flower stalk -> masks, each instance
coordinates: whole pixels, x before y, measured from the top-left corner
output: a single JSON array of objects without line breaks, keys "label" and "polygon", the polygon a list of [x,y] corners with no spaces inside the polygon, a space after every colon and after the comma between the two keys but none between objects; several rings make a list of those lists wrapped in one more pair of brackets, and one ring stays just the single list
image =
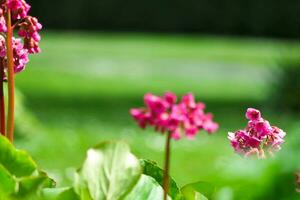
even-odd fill
[{"label": "flower stalk", "polygon": [[6,122],[5,111],[5,107],[4,90],[4,86],[3,82],[4,74],[4,66],[3,59],[0,59],[0,131],[1,135],[6,136]]},{"label": "flower stalk", "polygon": [[164,196],[164,200],[167,200],[167,198],[169,190],[169,171],[170,163],[170,159],[171,153],[170,155],[171,141],[171,133],[168,133],[167,136],[165,150],[164,172],[163,181]]},{"label": "flower stalk", "polygon": [[13,142],[14,136],[14,114],[15,96],[15,92],[14,71],[13,50],[13,43],[12,45],[13,35],[13,30],[11,24],[11,13],[9,8],[7,11],[6,19],[7,31],[6,43],[7,53],[7,71],[8,91],[8,109],[7,130],[7,136],[10,141]]},{"label": "flower stalk", "polygon": [[[6,135],[11,142],[13,142],[14,136],[14,127],[15,105],[15,82],[14,78],[16,73],[23,71],[29,60],[29,54],[35,54],[40,52],[39,43],[41,39],[39,32],[42,28],[42,26],[38,21],[38,19],[29,15],[30,5],[24,0],[0,0],[0,36],[0,51],[1,71],[0,99],[1,123],[1,132]],[[5,112],[4,101],[5,99],[3,93],[3,80],[7,81],[8,98],[7,119],[5,119]],[[16,29],[17,35],[20,37],[14,37],[14,29]],[[5,128],[5,120],[7,125]]]}]

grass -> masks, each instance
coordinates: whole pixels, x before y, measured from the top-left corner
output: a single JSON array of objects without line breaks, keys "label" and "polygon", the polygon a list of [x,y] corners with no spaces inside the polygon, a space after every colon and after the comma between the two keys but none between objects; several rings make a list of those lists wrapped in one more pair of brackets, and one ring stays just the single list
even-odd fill
[{"label": "grass", "polygon": [[[155,133],[151,130],[143,131],[137,128],[127,112],[131,107],[142,106],[142,94],[149,91],[160,94],[168,89],[180,94],[190,91],[196,94],[197,99],[206,101],[208,111],[213,111],[216,121],[220,122],[221,128],[217,134],[209,136],[202,131],[194,141],[181,140],[173,143],[171,172],[180,185],[199,180],[212,181],[238,199],[275,199],[281,196],[270,197],[266,191],[273,190],[281,179],[282,173],[290,173],[295,163],[283,164],[289,154],[291,159],[298,148],[289,143],[288,148],[275,159],[264,162],[256,161],[247,161],[234,154],[226,138],[227,131],[245,127],[244,112],[247,107],[254,106],[262,109],[267,118],[287,131],[296,133],[298,129],[297,117],[288,113],[277,113],[267,108],[265,102],[269,97],[271,88],[279,68],[276,62],[285,59],[293,59],[300,50],[300,43],[296,42],[248,39],[205,37],[178,35],[111,34],[105,33],[62,33],[47,32],[43,34],[42,48],[44,53],[32,57],[27,69],[16,77],[19,90],[24,94],[26,108],[33,114],[28,116],[26,111],[20,114],[16,125],[22,129],[22,117],[27,125],[33,127],[24,137],[18,137],[16,143],[18,147],[28,150],[37,161],[40,167],[46,170],[57,179],[60,186],[70,183],[72,173],[84,159],[85,151],[99,141],[115,139],[126,140],[131,146],[133,151],[138,157],[152,159],[162,165],[164,137]],[[279,189],[283,195],[294,189]],[[258,186],[262,189],[252,190],[252,186]],[[298,137],[292,134],[291,138]]]}]

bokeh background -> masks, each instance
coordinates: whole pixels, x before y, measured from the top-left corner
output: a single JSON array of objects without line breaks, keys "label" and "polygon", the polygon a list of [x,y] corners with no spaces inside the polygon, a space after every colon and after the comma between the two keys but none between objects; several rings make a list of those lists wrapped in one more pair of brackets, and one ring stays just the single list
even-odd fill
[{"label": "bokeh background", "polygon": [[[101,141],[119,139],[128,141],[137,157],[155,160],[162,166],[163,157],[164,137],[150,129],[143,131],[138,128],[131,118],[128,112],[130,108],[142,106],[142,98],[145,92],[151,92],[159,95],[168,90],[175,92],[180,96],[188,92],[193,92],[198,100],[206,103],[208,111],[213,112],[216,120],[220,125],[219,131],[211,136],[201,131],[193,141],[184,139],[172,142],[172,176],[181,185],[199,180],[208,181],[219,187],[218,200],[274,200],[299,199],[300,195],[295,192],[295,171],[300,168],[300,100],[300,19],[299,15],[300,1],[266,0],[223,0],[153,1],[123,0],[43,0],[35,1],[31,0],[32,9],[31,14],[38,17],[45,27],[42,33],[42,54],[32,56],[26,70],[17,76],[18,97],[16,122],[17,130],[16,146],[28,150],[40,166],[52,175],[61,187],[71,183],[73,171],[79,167],[85,156],[85,150]],[[263,160],[245,159],[234,153],[227,139],[227,132],[246,127],[245,111],[249,107],[258,108],[271,123],[280,127],[287,132],[286,141],[282,149],[274,158]]]}]

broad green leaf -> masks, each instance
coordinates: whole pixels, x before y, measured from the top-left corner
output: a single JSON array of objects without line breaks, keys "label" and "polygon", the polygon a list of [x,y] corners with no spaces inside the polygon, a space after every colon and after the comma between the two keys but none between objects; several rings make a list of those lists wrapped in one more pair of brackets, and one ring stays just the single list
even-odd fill
[{"label": "broad green leaf", "polygon": [[70,187],[66,188],[48,188],[43,190],[42,195],[42,200],[80,200],[78,196],[75,192],[73,188],[69,188]]},{"label": "broad green leaf", "polygon": [[205,196],[198,192],[195,192],[194,200],[207,200],[209,199],[205,197]]},{"label": "broad green leaf", "polygon": [[7,140],[8,139],[0,135],[0,164],[10,172],[10,174],[14,175],[17,177],[28,176],[32,174],[36,169],[37,168],[35,163],[29,155],[29,154],[24,151],[18,150]]},{"label": "broad green leaf", "polygon": [[13,194],[14,199],[25,199],[25,198],[29,199],[36,198],[41,192],[43,188],[50,188],[55,186],[55,182],[47,176],[47,174],[43,172],[40,172],[36,175],[34,175],[26,177],[19,178],[18,183],[18,190],[14,196]]},{"label": "broad green leaf", "polygon": [[142,172],[139,160],[131,153],[127,144],[123,142],[104,142],[88,150],[86,159],[81,169],[77,173],[75,181],[75,190],[82,200],[119,200],[126,196],[127,193],[130,192],[140,178]]},{"label": "broad green leaf", "polygon": [[0,199],[3,199],[14,192],[15,192],[16,184],[16,182],[12,175],[0,164]]},{"label": "broad green leaf", "polygon": [[[163,189],[155,179],[151,177],[146,175],[142,175],[139,180],[135,187],[133,189],[124,199],[125,200],[135,200],[139,199],[144,200],[163,200],[163,193],[164,195]],[[171,200],[171,198],[167,198],[169,199]]]},{"label": "broad green leaf", "polygon": [[197,183],[192,183],[185,186],[181,189],[181,191],[184,200],[208,200],[212,199],[213,196],[215,192],[215,187],[211,184],[207,182],[195,182]]},{"label": "broad green leaf", "polygon": [[[155,162],[148,160],[141,159],[140,161],[143,168],[143,174],[153,177],[162,187],[163,184],[163,176],[164,171],[160,168],[158,166]],[[169,193],[170,197],[174,200],[181,199],[181,196],[180,191],[175,181],[170,177],[169,176],[170,184]]]}]

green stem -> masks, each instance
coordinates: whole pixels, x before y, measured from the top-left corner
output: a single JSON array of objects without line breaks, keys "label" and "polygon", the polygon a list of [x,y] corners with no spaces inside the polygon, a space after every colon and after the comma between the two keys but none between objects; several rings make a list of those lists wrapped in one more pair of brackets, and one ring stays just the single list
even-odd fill
[{"label": "green stem", "polygon": [[0,129],[1,135],[6,136],[6,126],[5,111],[5,107],[4,90],[4,86],[3,82],[4,74],[4,70],[3,59],[1,59],[0,62]]},{"label": "green stem", "polygon": [[6,43],[7,51],[7,70],[8,90],[8,111],[7,130],[7,134],[10,141],[13,142],[14,136],[14,107],[15,101],[14,103],[15,97],[14,90],[15,86],[14,79],[14,72],[13,51],[12,41],[13,37],[13,30],[11,24],[11,13],[9,8],[7,11],[6,19],[7,31]]},{"label": "green stem", "polygon": [[170,158],[170,153],[171,137],[171,133],[168,133],[167,136],[165,150],[165,156],[164,171],[163,182],[164,196],[164,200],[167,200],[167,198],[169,190],[169,174]]}]

